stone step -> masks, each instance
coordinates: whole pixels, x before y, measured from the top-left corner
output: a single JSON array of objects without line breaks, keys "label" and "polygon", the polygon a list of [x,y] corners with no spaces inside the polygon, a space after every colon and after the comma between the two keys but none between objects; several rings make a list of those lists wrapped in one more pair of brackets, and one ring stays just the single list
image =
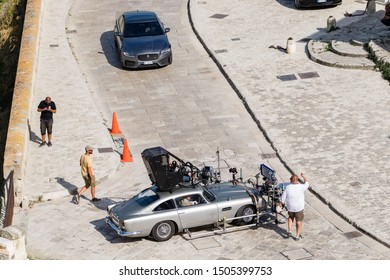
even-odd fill
[{"label": "stone step", "polygon": [[339,55],[332,51],[331,41],[310,40],[307,46],[308,52],[310,59],[320,64],[333,67],[351,69],[355,69],[374,70],[376,66],[374,62],[369,59],[365,57],[358,57]]},{"label": "stone step", "polygon": [[340,41],[336,40],[332,40],[331,43],[332,51],[338,55],[354,57],[368,57],[368,53],[365,49],[364,45],[360,45],[352,44],[349,42]]}]

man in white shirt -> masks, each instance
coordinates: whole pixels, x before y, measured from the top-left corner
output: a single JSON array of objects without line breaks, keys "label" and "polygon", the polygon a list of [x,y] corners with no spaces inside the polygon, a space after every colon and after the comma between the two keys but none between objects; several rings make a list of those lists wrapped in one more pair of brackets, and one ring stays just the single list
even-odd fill
[{"label": "man in white shirt", "polygon": [[288,211],[288,234],[291,235],[292,225],[295,219],[296,223],[296,239],[299,240],[302,238],[301,232],[304,215],[304,192],[309,188],[309,184],[307,178],[302,172],[301,175],[304,180],[303,184],[300,183],[297,175],[293,174],[290,179],[290,184],[287,185],[280,199],[280,204],[285,204]]}]

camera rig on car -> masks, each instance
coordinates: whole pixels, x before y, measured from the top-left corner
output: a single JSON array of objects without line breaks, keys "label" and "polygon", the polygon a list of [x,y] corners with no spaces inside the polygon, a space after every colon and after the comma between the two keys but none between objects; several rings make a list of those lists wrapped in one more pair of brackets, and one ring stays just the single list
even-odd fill
[{"label": "camera rig on car", "polygon": [[190,162],[186,162],[165,149],[161,147],[147,148],[141,154],[151,182],[155,185],[162,191],[171,191],[177,187],[186,186],[193,186],[202,183],[206,186],[212,182],[218,182],[218,177],[212,166],[206,166],[201,170]]}]

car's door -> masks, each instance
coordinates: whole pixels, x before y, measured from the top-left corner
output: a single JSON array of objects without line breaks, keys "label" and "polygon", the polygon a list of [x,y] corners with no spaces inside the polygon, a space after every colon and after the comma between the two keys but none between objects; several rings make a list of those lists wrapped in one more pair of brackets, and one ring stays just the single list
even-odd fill
[{"label": "car's door", "polygon": [[189,200],[196,202],[192,205],[189,205],[186,203],[181,202],[188,199],[188,195],[186,195],[176,198],[176,203],[178,207],[178,212],[179,218],[183,228],[190,228],[205,225],[212,224],[218,221],[218,216],[216,204],[207,202],[200,194],[193,194]]}]

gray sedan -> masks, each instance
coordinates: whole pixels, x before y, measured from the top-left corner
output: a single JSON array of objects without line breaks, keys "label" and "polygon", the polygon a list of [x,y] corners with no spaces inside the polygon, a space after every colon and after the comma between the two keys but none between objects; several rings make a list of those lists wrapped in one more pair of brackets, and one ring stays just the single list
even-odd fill
[{"label": "gray sedan", "polygon": [[340,5],[342,4],[342,0],[294,0],[295,6],[298,8],[321,7],[330,6],[335,6]]},{"label": "gray sedan", "polygon": [[182,232],[186,229],[202,226],[216,224],[224,219],[231,219],[238,216],[238,220],[247,224],[253,223],[256,216],[256,211],[261,211],[267,208],[266,202],[262,197],[257,189],[243,184],[234,184],[231,182],[224,183],[217,183],[205,186],[201,184],[186,187],[182,186],[171,191],[161,191],[155,186],[146,189],[129,200],[112,205],[107,208],[108,215],[106,221],[120,236],[139,237],[151,236],[158,241],[165,241],[169,239],[177,232]]},{"label": "gray sedan", "polygon": [[166,33],[170,31],[170,28],[165,28],[163,24],[154,12],[144,11],[130,11],[122,14],[116,21],[114,29],[115,45],[118,51],[123,67],[130,68],[165,66],[172,63],[172,55],[171,46]]}]

